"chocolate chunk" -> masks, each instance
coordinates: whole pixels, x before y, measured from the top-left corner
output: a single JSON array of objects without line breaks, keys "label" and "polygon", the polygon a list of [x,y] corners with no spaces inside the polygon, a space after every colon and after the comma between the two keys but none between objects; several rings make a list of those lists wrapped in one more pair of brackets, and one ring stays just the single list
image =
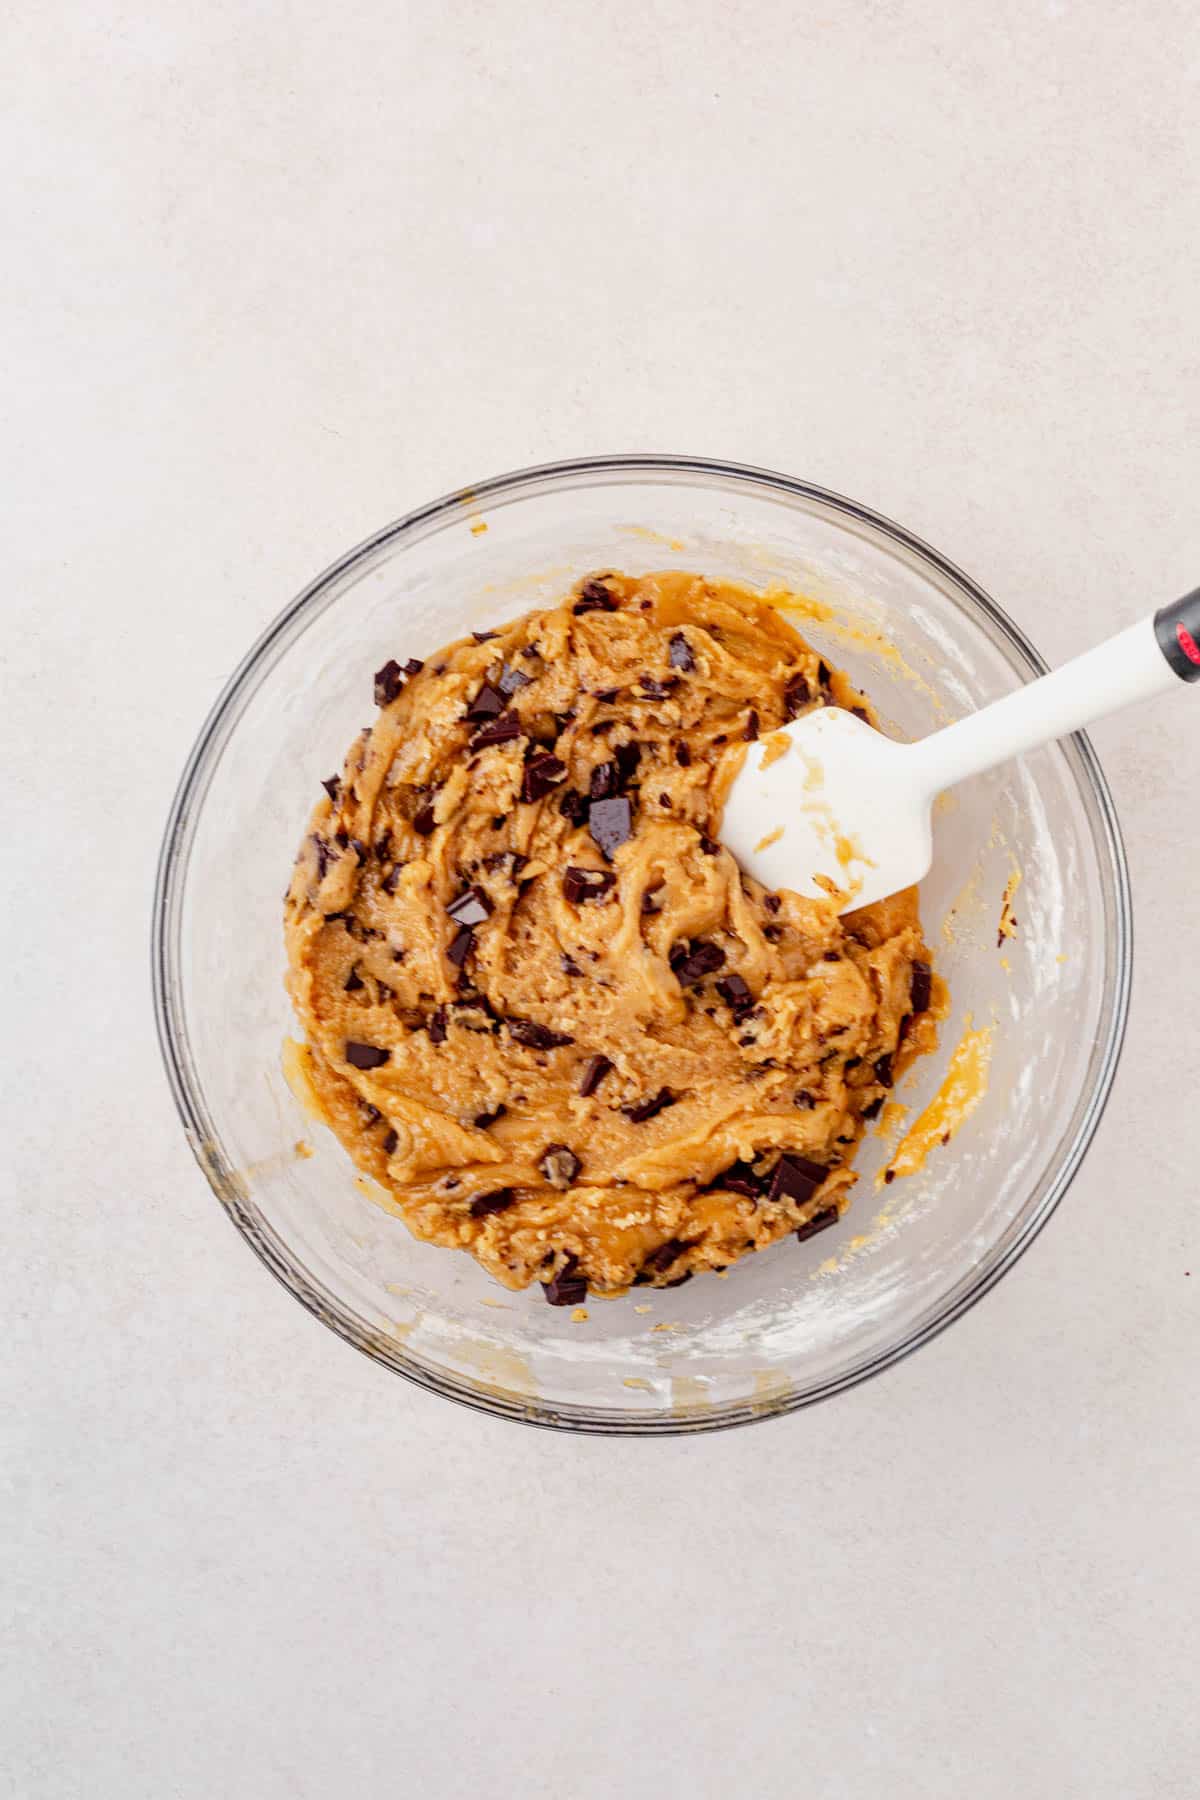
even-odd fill
[{"label": "chocolate chunk", "polygon": [[658,794],[658,802],[661,807],[668,810],[672,810],[672,802],[670,796],[666,792]]},{"label": "chocolate chunk", "polygon": [[707,856],[715,856],[720,850],[720,844],[706,834],[700,834],[699,846],[701,853]]},{"label": "chocolate chunk", "polygon": [[413,830],[424,837],[432,834],[436,826],[436,822],[433,802],[429,801],[422,805],[412,820]]},{"label": "chocolate chunk", "polygon": [[685,1251],[691,1247],[694,1240],[684,1240],[673,1238],[666,1241],[643,1260],[643,1269],[659,1274],[664,1273]]},{"label": "chocolate chunk", "polygon": [[492,903],[486,892],[477,884],[468,888],[446,907],[446,911],[449,917],[461,926],[475,926],[485,921],[493,911]]},{"label": "chocolate chunk", "polygon": [[881,1094],[863,1108],[861,1116],[864,1120],[874,1120],[880,1112],[884,1103],[884,1098]]},{"label": "chocolate chunk", "polygon": [[855,706],[850,709],[854,716],[864,722],[869,723],[869,717],[865,708],[859,706]]},{"label": "chocolate chunk", "polygon": [[617,766],[619,786],[624,789],[631,783],[638,767],[641,755],[641,746],[634,741],[617,747],[613,755]]},{"label": "chocolate chunk", "polygon": [[491,723],[482,727],[470,739],[469,746],[471,750],[515,740],[521,736],[521,725],[517,714],[510,709],[498,715]]},{"label": "chocolate chunk", "polygon": [[605,1077],[615,1066],[604,1054],[595,1054],[590,1058],[585,1066],[578,1091],[582,1097],[591,1097]]},{"label": "chocolate chunk", "polygon": [[769,924],[763,927],[763,935],[766,940],[772,943],[780,942],[784,934],[784,928],[777,924]]},{"label": "chocolate chunk", "polygon": [[743,730],[743,738],[747,741],[753,741],[757,739],[759,734],[759,714],[752,709],[748,716],[746,724]]},{"label": "chocolate chunk", "polygon": [[795,1153],[788,1153],[781,1156],[772,1174],[768,1196],[771,1201],[790,1199],[801,1205],[810,1198],[827,1176],[827,1169]]},{"label": "chocolate chunk", "polygon": [[445,1042],[447,1037],[447,1013],[445,1005],[439,1005],[430,1017],[428,1024],[428,1034],[431,1044],[440,1044]]},{"label": "chocolate chunk", "polygon": [[878,1058],[874,1063],[873,1068],[876,1081],[886,1088],[890,1088],[893,1084],[893,1059],[889,1053]]},{"label": "chocolate chunk", "polygon": [[562,1144],[555,1143],[547,1146],[540,1157],[538,1166],[548,1182],[553,1186],[564,1189],[572,1185],[582,1166],[581,1161],[570,1148]]},{"label": "chocolate chunk", "polygon": [[829,688],[831,681],[831,672],[827,664],[821,659],[818,665],[818,681],[822,688]]},{"label": "chocolate chunk", "polygon": [[412,677],[420,673],[424,667],[424,661],[414,658],[409,658],[404,665],[404,671],[407,676]]},{"label": "chocolate chunk", "polygon": [[763,1195],[766,1180],[755,1171],[752,1164],[739,1160],[714,1179],[709,1188],[734,1192],[756,1201]]},{"label": "chocolate chunk", "polygon": [[618,603],[616,596],[599,580],[592,579],[583,583],[579,591],[579,596],[573,606],[573,614],[580,615],[596,610],[610,611],[616,610]]},{"label": "chocolate chunk", "polygon": [[543,1025],[530,1020],[510,1019],[507,1022],[510,1035],[516,1042],[533,1049],[544,1050],[571,1044],[574,1040],[569,1035],[558,1033]]},{"label": "chocolate chunk", "polygon": [[678,766],[687,767],[691,765],[692,759],[690,749],[686,742],[676,742],[674,749],[674,758]]},{"label": "chocolate chunk", "polygon": [[381,885],[384,891],[389,894],[394,894],[401,878],[402,864],[396,863],[385,876]]},{"label": "chocolate chunk", "polygon": [[321,785],[327,793],[331,801],[336,805],[339,797],[341,786],[341,779],[337,774],[322,781]]},{"label": "chocolate chunk", "polygon": [[736,973],[719,979],[716,984],[717,991],[730,1008],[733,1014],[735,1023],[739,1023],[752,1010],[754,1003],[752,992],[743,977]]},{"label": "chocolate chunk", "polygon": [[560,965],[563,973],[570,977],[582,977],[583,971],[566,952],[560,952]]},{"label": "chocolate chunk", "polygon": [[798,1090],[793,1097],[793,1105],[802,1110],[812,1110],[816,1103],[814,1095],[806,1090]]},{"label": "chocolate chunk", "polygon": [[782,903],[780,895],[772,893],[765,893],[762,898],[762,903],[765,910],[772,915],[777,914],[781,909]]},{"label": "chocolate chunk", "polygon": [[383,1141],[382,1146],[384,1154],[389,1157],[393,1154],[398,1144],[398,1133],[393,1129],[389,1129]]},{"label": "chocolate chunk", "polygon": [[681,1286],[692,1280],[694,1276],[694,1271],[688,1270],[672,1280],[665,1283],[661,1284],[664,1288],[676,1288]]},{"label": "chocolate chunk", "polygon": [[369,1103],[360,1100],[358,1103],[363,1117],[368,1127],[372,1126],[380,1121],[382,1114],[378,1109]]},{"label": "chocolate chunk", "polygon": [[477,1129],[486,1129],[507,1113],[507,1106],[503,1103],[499,1103],[493,1109],[487,1110],[475,1116],[473,1123]]},{"label": "chocolate chunk", "polygon": [[822,960],[829,963],[837,963],[842,960],[840,953],[836,950],[831,949],[822,953]]},{"label": "chocolate chunk", "polygon": [[677,678],[671,677],[660,680],[643,673],[639,678],[639,690],[635,697],[653,700],[665,699],[677,684]]},{"label": "chocolate chunk", "polygon": [[464,714],[466,720],[482,724],[495,718],[506,710],[508,697],[489,681],[484,681]]},{"label": "chocolate chunk", "polygon": [[493,640],[499,635],[497,631],[493,630],[487,630],[481,631],[473,630],[471,635],[477,644],[482,644]]},{"label": "chocolate chunk", "polygon": [[462,925],[446,949],[447,959],[456,967],[461,969],[474,945],[474,932],[470,926]]},{"label": "chocolate chunk", "polygon": [[318,881],[322,880],[331,863],[337,860],[336,852],[326,839],[319,834],[313,833],[311,839],[315,849]]},{"label": "chocolate chunk", "polygon": [[[617,698],[620,690],[615,688],[596,692],[596,699],[603,704],[612,704]],[[611,719],[608,723],[610,727],[617,722]]]},{"label": "chocolate chunk", "polygon": [[839,1217],[839,1209],[835,1206],[830,1206],[819,1211],[806,1222],[796,1229],[796,1238],[802,1242],[835,1224]]},{"label": "chocolate chunk", "polygon": [[789,721],[795,719],[804,706],[808,704],[811,698],[808,682],[803,674],[797,673],[789,679],[785,686],[783,698],[785,719]]},{"label": "chocolate chunk", "polygon": [[404,674],[398,662],[394,659],[390,659],[374,675],[374,700],[377,707],[383,707],[391,703],[399,694],[404,684]]},{"label": "chocolate chunk", "polygon": [[587,1280],[578,1274],[578,1259],[569,1253],[563,1265],[544,1286],[544,1294],[548,1303],[555,1306],[575,1306],[581,1304],[587,1297]]},{"label": "chocolate chunk", "polygon": [[560,811],[574,826],[580,826],[587,820],[589,809],[589,800],[573,788],[568,788],[562,794],[559,804]]},{"label": "chocolate chunk", "polygon": [[595,801],[611,797],[619,791],[620,781],[618,766],[615,759],[597,765],[591,772],[589,786],[590,800]]},{"label": "chocolate chunk", "polygon": [[532,803],[544,797],[567,776],[566,765],[551,752],[542,751],[531,756],[525,766],[522,783],[521,798],[525,803]]},{"label": "chocolate chunk", "polygon": [[632,1123],[644,1123],[677,1102],[678,1097],[669,1088],[663,1087],[653,1096],[639,1103],[624,1106],[620,1109]]},{"label": "chocolate chunk", "polygon": [[515,1196],[511,1188],[504,1188],[478,1195],[471,1200],[469,1207],[469,1213],[472,1218],[482,1218],[503,1212],[515,1202]]},{"label": "chocolate chunk", "polygon": [[932,972],[930,964],[915,959],[912,965],[911,984],[911,1005],[914,1013],[920,1013],[929,1010],[932,996]]},{"label": "chocolate chunk", "polygon": [[668,655],[671,666],[687,672],[693,671],[695,667],[695,657],[689,642],[682,632],[676,632],[670,640]]},{"label": "chocolate chunk", "polygon": [[660,882],[655,887],[647,889],[643,894],[640,909],[642,914],[649,915],[656,914],[661,911],[661,902],[656,899],[656,895],[661,891],[662,883]]},{"label": "chocolate chunk", "polygon": [[[713,942],[699,941],[686,948],[680,944],[673,945],[669,955],[669,962],[681,986],[692,986],[725,964],[725,952]],[[681,957],[678,953],[682,947],[685,951]]]},{"label": "chocolate chunk", "polygon": [[356,967],[352,967],[349,974],[346,979],[343,991],[350,992],[356,991],[362,989],[364,984],[360,976],[358,975]]},{"label": "chocolate chunk", "polygon": [[511,697],[522,688],[531,685],[533,678],[529,676],[520,670],[506,665],[502,670],[497,683],[499,690],[507,696]]},{"label": "chocolate chunk", "polygon": [[588,827],[592,838],[606,858],[611,859],[619,847],[632,837],[632,813],[629,799],[622,796],[603,799],[592,803],[589,809]]},{"label": "chocolate chunk", "polygon": [[578,905],[587,900],[603,900],[615,886],[615,876],[608,872],[570,866],[565,871],[563,882],[563,892],[568,901]]},{"label": "chocolate chunk", "polygon": [[390,1060],[390,1050],[355,1041],[347,1041],[345,1045],[345,1059],[354,1068],[365,1071],[381,1067]]}]

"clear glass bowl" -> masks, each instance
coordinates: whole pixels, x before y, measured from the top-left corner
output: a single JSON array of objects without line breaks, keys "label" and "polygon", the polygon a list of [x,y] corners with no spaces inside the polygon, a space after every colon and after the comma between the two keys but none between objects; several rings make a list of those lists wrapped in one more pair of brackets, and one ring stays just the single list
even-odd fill
[{"label": "clear glass bowl", "polygon": [[[361,1350],[433,1391],[509,1418],[594,1433],[702,1430],[767,1417],[832,1394],[887,1366],[957,1318],[1011,1266],[1048,1218],[1081,1162],[1114,1077],[1127,1009],[1132,941],[1127,871],[1109,793],[1088,741],[1080,735],[966,785],[938,819],[936,869],[923,889],[926,932],[953,995],[941,1051],[908,1074],[896,1098],[917,1109],[935,1092],[967,1015],[995,1029],[990,1086],[976,1113],[920,1174],[877,1189],[883,1146],[868,1138],[853,1206],[837,1227],[804,1245],[791,1240],[688,1287],[588,1302],[586,1320],[494,1285],[468,1256],[423,1245],[373,1202],[333,1135],[308,1119],[284,1078],[280,1050],[295,1028],[282,983],[281,895],[317,788],[371,712],[371,673],[390,656],[424,656],[448,640],[555,598],[585,570],[684,567],[762,587],[781,583],[832,607],[831,623],[800,622],[810,639],[863,683],[895,733],[915,737],[1043,671],[1036,650],[975,584],[914,537],[859,505],[785,476],[690,458],[591,458],[502,477],[437,501],[386,528],[337,562],[284,611],[238,667],[199,736],[171,811],[158,872],[153,947],[157,1016],[167,1070],[190,1143],[219,1200],[264,1262],[311,1311]],[[996,948],[1002,891],[1013,869],[1021,871],[1016,938]]]}]

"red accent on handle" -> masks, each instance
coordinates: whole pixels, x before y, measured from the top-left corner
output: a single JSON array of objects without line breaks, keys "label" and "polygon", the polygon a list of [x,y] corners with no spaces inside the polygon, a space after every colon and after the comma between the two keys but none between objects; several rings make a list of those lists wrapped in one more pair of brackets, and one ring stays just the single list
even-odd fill
[{"label": "red accent on handle", "polygon": [[1177,626],[1176,635],[1181,649],[1192,663],[1200,666],[1200,647],[1182,623]]}]

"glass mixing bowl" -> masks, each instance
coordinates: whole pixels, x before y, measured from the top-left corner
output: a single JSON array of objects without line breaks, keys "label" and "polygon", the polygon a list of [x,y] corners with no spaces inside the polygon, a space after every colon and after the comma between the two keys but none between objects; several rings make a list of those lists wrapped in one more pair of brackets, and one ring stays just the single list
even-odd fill
[{"label": "glass mixing bowl", "polygon": [[[974,583],[908,533],[859,505],[785,476],[697,459],[646,456],[579,460],[499,478],[441,499],[391,525],[339,560],[282,613],[238,667],[199,736],[172,808],[160,861],[152,937],[157,1017],[168,1073],[190,1143],[218,1199],[264,1262],[312,1312],[362,1351],[435,1392],[509,1418],[591,1432],[679,1432],[766,1418],[832,1394],[889,1365],[954,1320],[1009,1269],[1048,1218],[1081,1162],[1113,1080],[1129,999],[1131,932],[1127,872],[1110,796],[1088,741],[1080,735],[968,783],[939,808],[935,869],[923,889],[924,927],[953,998],[940,1053],[917,1064],[895,1096],[915,1112],[932,1097],[968,1020],[993,1034],[990,1085],[973,1115],[916,1175],[878,1187],[886,1145],[866,1139],[854,1201],[839,1225],[806,1244],[790,1239],[718,1276],[587,1305],[585,1319],[493,1284],[467,1255],[423,1245],[375,1203],[332,1134],[308,1117],[284,1076],[282,1048],[295,1027],[282,982],[281,896],[318,787],[371,712],[371,673],[391,655],[424,657],[447,641],[557,598],[585,570],[682,567],[760,587],[782,584],[830,608],[830,617],[797,621],[810,640],[868,690],[892,732],[916,737],[1040,674],[1045,666],[1024,636]],[[1016,936],[996,946],[1003,889],[1019,873]]]}]

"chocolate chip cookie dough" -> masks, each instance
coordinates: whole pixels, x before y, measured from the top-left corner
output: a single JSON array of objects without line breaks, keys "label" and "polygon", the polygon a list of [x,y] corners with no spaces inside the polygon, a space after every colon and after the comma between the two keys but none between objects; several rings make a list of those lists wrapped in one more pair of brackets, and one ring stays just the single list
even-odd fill
[{"label": "chocolate chip cookie dough", "polygon": [[771,605],[730,584],[672,573],[588,578],[561,605],[453,645],[425,663],[389,661],[374,678],[378,718],[357,740],[314,811],[286,897],[287,984],[307,1040],[309,1076],[330,1124],[358,1166],[384,1186],[417,1237],[470,1251],[501,1283],[516,1289],[538,1280],[554,1305],[721,1269],[793,1232],[804,1240],[832,1224],[849,1201],[855,1148],[902,1065],[934,1043],[931,970],[913,891],[838,919],[834,904],[764,891],[718,842],[721,806],[747,741],[816,706],[870,706],[811,650]]}]

